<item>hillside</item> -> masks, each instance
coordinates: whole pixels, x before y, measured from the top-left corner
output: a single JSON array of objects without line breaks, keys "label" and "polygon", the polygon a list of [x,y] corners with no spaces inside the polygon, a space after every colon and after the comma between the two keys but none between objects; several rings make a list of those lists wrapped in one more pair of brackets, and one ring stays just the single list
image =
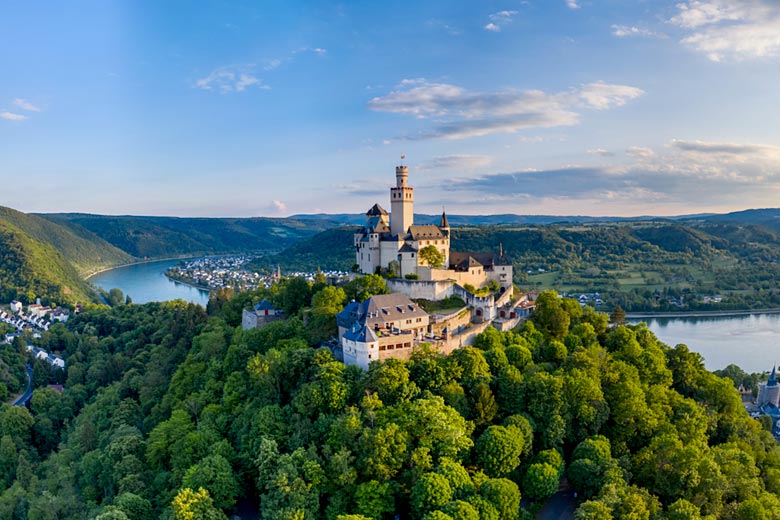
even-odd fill
[{"label": "hillside", "polygon": [[36,297],[41,297],[45,304],[56,303],[94,302],[94,294],[86,283],[82,279],[77,271],[53,245],[37,240],[17,227],[4,220],[0,220],[0,302],[7,302],[15,298],[27,303],[33,303]]},{"label": "hillside", "polygon": [[270,272],[278,265],[282,266],[285,271],[313,271],[318,268],[349,271],[354,263],[354,256],[353,235],[358,228],[354,226],[342,226],[321,232],[305,240],[300,241],[277,254],[269,255],[258,259],[248,264],[247,269]]},{"label": "hillside", "polygon": [[0,206],[0,222],[8,223],[39,242],[50,244],[55,248],[82,274],[102,268],[127,263],[134,259],[131,255],[110,244],[93,233],[76,224],[71,224],[64,226],[39,216],[24,213],[5,207]]},{"label": "hillside", "polygon": [[[458,251],[498,251],[501,244],[505,255],[515,267],[515,282],[527,289],[554,289],[569,293],[600,293],[608,307],[617,304],[634,311],[723,310],[780,306],[780,292],[775,281],[780,275],[780,235],[772,229],[754,224],[675,220],[613,223],[529,226],[482,226],[452,227],[452,249]],[[253,268],[267,270],[279,263],[284,270],[350,269],[353,263],[352,226],[332,229],[296,244],[280,253],[254,262]],[[712,301],[718,295],[720,301]]]},{"label": "hillside", "polygon": [[[84,520],[260,518],[267,520],[390,520],[394,517],[419,520],[528,520],[534,518],[565,477],[570,488],[565,507],[555,518],[596,519],[771,519],[780,511],[780,449],[771,434],[772,419],[753,420],[747,413],[731,380],[706,371],[701,356],[682,344],[672,348],[660,342],[645,325],[609,326],[607,316],[549,292],[540,294],[533,318],[518,330],[501,332],[489,327],[475,342],[444,357],[424,344],[416,346],[409,360],[391,359],[362,371],[344,365],[327,349],[310,347],[311,319],[304,324],[298,312],[259,331],[238,328],[242,308],[265,297],[297,302],[330,300],[339,293],[329,286],[313,294],[306,283],[242,293],[211,307],[209,317],[201,306],[172,302],[89,310],[42,336],[41,343],[68,358],[67,375],[36,363],[36,388],[29,408],[0,405],[0,423],[4,428],[0,452],[0,517],[5,518]],[[343,305],[331,302],[322,317],[332,321]],[[65,381],[62,393],[45,385]],[[750,377],[731,366],[729,374]]]},{"label": "hillside", "polygon": [[160,258],[187,255],[232,253],[266,251],[278,251],[334,225],[330,220],[302,221],[291,219],[251,218],[192,218],[125,216],[109,216],[72,214],[42,214],[42,218],[69,226],[78,226],[94,234],[127,253],[139,258]]}]

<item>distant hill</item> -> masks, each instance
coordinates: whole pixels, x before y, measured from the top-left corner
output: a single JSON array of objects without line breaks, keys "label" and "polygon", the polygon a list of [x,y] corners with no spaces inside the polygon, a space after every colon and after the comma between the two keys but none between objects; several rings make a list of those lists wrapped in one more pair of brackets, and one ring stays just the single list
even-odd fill
[{"label": "distant hill", "polygon": [[[447,217],[451,226],[496,225],[539,225],[573,223],[601,223],[651,221],[660,220],[701,219],[709,218],[712,214],[704,214],[663,217],[650,216],[630,217],[615,217],[609,216],[597,217],[577,215],[573,216],[500,214],[494,215],[461,215],[448,213]],[[303,221],[333,221],[341,224],[356,225],[363,225],[365,221],[365,214],[345,214],[299,214],[291,216],[290,218]],[[442,214],[414,214],[414,222],[420,224],[439,224]]]},{"label": "distant hill", "polygon": [[78,226],[94,234],[127,253],[139,258],[157,258],[187,255],[233,253],[268,251],[278,251],[314,234],[337,224],[329,219],[310,220],[259,218],[194,218],[127,216],[107,216],[69,213],[65,214],[43,214],[39,216],[54,222],[69,226]]},{"label": "distant hill", "polygon": [[307,239],[300,241],[277,254],[265,256],[250,263],[247,268],[251,270],[270,272],[279,264],[286,271],[313,271],[318,268],[340,270],[350,270],[354,262],[354,255],[353,236],[358,228],[357,226],[342,226],[323,231]]},{"label": "distant hill", "polygon": [[95,297],[92,291],[71,263],[51,244],[36,239],[4,219],[0,219],[0,302],[6,303],[13,299],[19,299],[26,303],[33,303],[36,297],[41,297],[44,303],[61,303],[92,302]]}]

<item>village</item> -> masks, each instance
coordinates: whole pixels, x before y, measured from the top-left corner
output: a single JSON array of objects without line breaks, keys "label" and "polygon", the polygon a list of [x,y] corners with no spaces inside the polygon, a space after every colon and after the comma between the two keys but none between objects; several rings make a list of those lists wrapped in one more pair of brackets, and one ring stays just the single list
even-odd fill
[{"label": "village", "polygon": [[[42,305],[39,300],[32,304],[25,307],[20,301],[14,300],[8,304],[8,310],[0,308],[0,322],[12,327],[14,331],[6,333],[0,340],[0,344],[12,344],[17,337],[23,337],[27,334],[33,341],[40,338],[42,333],[48,330],[55,322],[66,323],[70,317],[70,312],[61,308],[54,309]],[[43,360],[50,364],[53,368],[65,369],[65,362],[62,357],[35,346],[30,342],[26,340],[26,348],[35,358]]]},{"label": "village", "polygon": [[[281,279],[281,271],[278,267],[274,274],[266,275],[246,270],[244,265],[257,257],[250,255],[230,255],[232,256],[206,257],[186,261],[166,271],[166,276],[172,280],[188,284],[197,287],[210,290],[229,288],[239,291],[253,290],[259,288],[267,288]],[[333,283],[347,278],[348,272],[334,270],[326,270],[321,273]],[[310,281],[314,280],[317,272],[291,272],[285,274],[290,277],[302,277]]]}]

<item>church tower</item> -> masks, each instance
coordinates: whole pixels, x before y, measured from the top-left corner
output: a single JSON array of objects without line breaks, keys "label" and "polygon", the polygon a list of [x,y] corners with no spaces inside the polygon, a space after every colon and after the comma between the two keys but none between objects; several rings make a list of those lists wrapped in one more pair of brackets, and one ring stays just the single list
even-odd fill
[{"label": "church tower", "polygon": [[396,187],[391,188],[391,234],[403,237],[413,223],[413,188],[408,186],[408,166],[401,165],[396,167]]}]

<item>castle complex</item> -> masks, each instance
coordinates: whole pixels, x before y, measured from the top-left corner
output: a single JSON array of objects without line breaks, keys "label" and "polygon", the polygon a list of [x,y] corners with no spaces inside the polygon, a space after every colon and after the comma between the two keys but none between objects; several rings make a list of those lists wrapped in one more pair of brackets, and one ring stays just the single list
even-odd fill
[{"label": "castle complex", "polygon": [[[354,235],[355,263],[362,274],[371,274],[386,271],[396,276],[396,281],[391,288],[410,297],[437,300],[454,294],[445,288],[454,284],[479,288],[493,279],[503,291],[512,286],[512,266],[502,256],[490,253],[450,252],[451,229],[444,211],[438,225],[414,225],[414,188],[408,185],[408,166],[396,166],[396,185],[390,189],[391,213],[387,213],[379,204],[374,204],[366,214],[366,225]],[[431,265],[425,256],[421,257],[420,252],[429,247],[435,248],[443,258],[440,265]],[[431,282],[426,284],[413,282]]]},{"label": "castle complex", "polygon": [[[366,225],[354,235],[355,263],[361,274],[387,274],[387,286],[393,293],[374,296],[363,302],[350,302],[337,317],[340,351],[343,361],[367,370],[371,362],[392,358],[407,359],[416,345],[426,342],[443,355],[473,342],[475,337],[490,325],[504,331],[515,327],[521,319],[528,316],[533,305],[524,294],[513,299],[511,264],[501,254],[450,251],[451,228],[444,212],[438,225],[414,225],[414,189],[408,185],[408,167],[399,165],[396,169],[396,185],[390,189],[391,209],[390,215],[377,203],[366,212]],[[429,314],[411,299],[440,300],[453,295],[463,300],[466,306],[441,314]]]}]

